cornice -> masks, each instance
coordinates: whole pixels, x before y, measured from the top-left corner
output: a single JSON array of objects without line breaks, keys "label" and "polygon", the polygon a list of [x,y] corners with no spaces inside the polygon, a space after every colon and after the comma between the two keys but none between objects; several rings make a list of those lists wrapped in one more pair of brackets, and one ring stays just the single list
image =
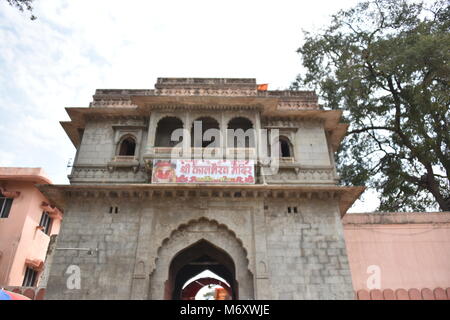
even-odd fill
[{"label": "cornice", "polygon": [[110,197],[114,198],[123,197],[128,199],[132,198],[141,199],[173,199],[179,197],[222,198],[232,199],[265,198],[282,200],[290,198],[299,199],[316,199],[326,200],[334,199],[339,201],[339,206],[342,217],[363,191],[366,187],[348,187],[331,185],[327,186],[319,186],[313,185],[309,186],[281,185],[212,185],[190,184],[79,184],[73,185],[38,185],[38,189],[48,198],[53,205],[64,208],[68,198],[78,197],[85,198],[99,198]]}]

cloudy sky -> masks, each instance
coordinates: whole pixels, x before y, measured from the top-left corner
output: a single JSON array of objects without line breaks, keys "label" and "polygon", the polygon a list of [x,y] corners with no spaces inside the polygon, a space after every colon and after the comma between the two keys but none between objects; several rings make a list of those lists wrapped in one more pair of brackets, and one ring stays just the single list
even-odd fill
[{"label": "cloudy sky", "polygon": [[[54,183],[67,184],[68,162],[75,154],[75,149],[58,123],[68,119],[64,107],[87,107],[95,90],[99,88],[153,88],[157,77],[255,77],[258,83],[269,83],[269,89],[286,89],[301,70],[300,60],[296,50],[302,43],[302,30],[316,30],[328,23],[330,15],[340,9],[353,6],[357,0],[271,1],[216,1],[212,0],[202,1],[151,1],[79,0],[75,1],[53,0],[34,0],[34,14],[38,19],[31,22],[28,12],[22,13],[0,0],[0,166],[43,167]],[[376,202],[370,199],[356,206],[356,211],[374,210]]]}]

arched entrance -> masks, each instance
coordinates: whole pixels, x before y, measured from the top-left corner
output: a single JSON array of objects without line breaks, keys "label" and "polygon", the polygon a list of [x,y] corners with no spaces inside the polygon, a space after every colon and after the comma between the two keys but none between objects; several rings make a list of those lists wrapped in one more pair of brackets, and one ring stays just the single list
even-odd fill
[{"label": "arched entrance", "polygon": [[254,299],[253,275],[250,271],[247,253],[243,246],[242,241],[237,238],[235,233],[228,229],[225,225],[221,225],[217,221],[201,218],[179,226],[168,238],[164,239],[158,251],[154,267],[150,277],[149,299],[180,299],[182,286],[190,279],[207,268],[225,280],[230,284],[233,299]]},{"label": "arched entrance", "polygon": [[169,270],[169,278],[165,285],[169,287],[165,290],[167,299],[173,299],[177,300],[182,298],[182,287],[187,281],[205,270],[209,270],[227,281],[230,285],[231,290],[230,294],[233,299],[238,299],[238,284],[235,278],[235,266],[231,257],[224,251],[203,239],[184,249],[175,256],[170,265]]}]

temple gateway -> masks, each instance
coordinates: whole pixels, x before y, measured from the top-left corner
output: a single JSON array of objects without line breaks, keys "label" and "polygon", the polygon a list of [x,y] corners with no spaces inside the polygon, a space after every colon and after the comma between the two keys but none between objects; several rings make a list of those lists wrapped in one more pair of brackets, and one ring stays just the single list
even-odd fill
[{"label": "temple gateway", "polygon": [[[53,204],[64,209],[64,219],[56,248],[50,258],[52,263],[45,299],[190,299],[195,292],[187,281],[207,269],[220,277],[230,299],[351,299],[355,297],[341,218],[365,188],[339,186],[333,155],[347,131],[347,125],[340,122],[341,110],[322,110],[314,91],[270,91],[256,83],[256,79],[212,78],[158,78],[154,90],[97,90],[88,108],[66,108],[71,120],[61,123],[77,151],[68,185],[40,185],[40,189]],[[71,281],[78,275],[79,281]]]}]

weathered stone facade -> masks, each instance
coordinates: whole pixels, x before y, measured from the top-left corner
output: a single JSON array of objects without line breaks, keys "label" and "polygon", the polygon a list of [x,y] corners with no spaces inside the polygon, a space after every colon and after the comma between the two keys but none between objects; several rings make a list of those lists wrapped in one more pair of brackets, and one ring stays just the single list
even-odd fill
[{"label": "weathered stone facade", "polygon": [[[56,204],[65,208],[65,217],[55,253],[46,298],[54,299],[169,299],[179,289],[181,273],[188,275],[196,270],[192,265],[203,253],[218,263],[218,274],[226,278],[233,288],[233,297],[240,299],[353,299],[354,295],[345,246],[341,217],[363,190],[359,187],[341,187],[336,185],[338,179],[332,155],[348,127],[339,123],[341,112],[321,110],[314,92],[294,91],[258,91],[255,79],[233,79],[159,78],[154,90],[97,90],[90,108],[67,108],[72,120],[62,124],[78,151],[70,177],[71,185],[41,186],[41,190]],[[209,117],[222,133],[236,117],[247,119],[257,131],[254,146],[248,148],[248,158],[255,160],[256,183],[251,185],[151,184],[150,180],[152,168],[148,161],[173,155],[173,145],[161,145],[157,130],[161,119],[179,119],[184,129],[191,128],[194,120]],[[290,150],[279,159],[279,171],[273,175],[263,175],[268,168],[260,129],[278,130]],[[67,268],[72,265],[79,266],[81,273],[81,288],[72,290],[67,287]],[[225,136],[212,158],[221,159],[234,150]],[[123,156],[119,151],[127,137],[132,137],[135,148],[132,156]],[[197,149],[193,148],[193,156],[198,157]]]}]

